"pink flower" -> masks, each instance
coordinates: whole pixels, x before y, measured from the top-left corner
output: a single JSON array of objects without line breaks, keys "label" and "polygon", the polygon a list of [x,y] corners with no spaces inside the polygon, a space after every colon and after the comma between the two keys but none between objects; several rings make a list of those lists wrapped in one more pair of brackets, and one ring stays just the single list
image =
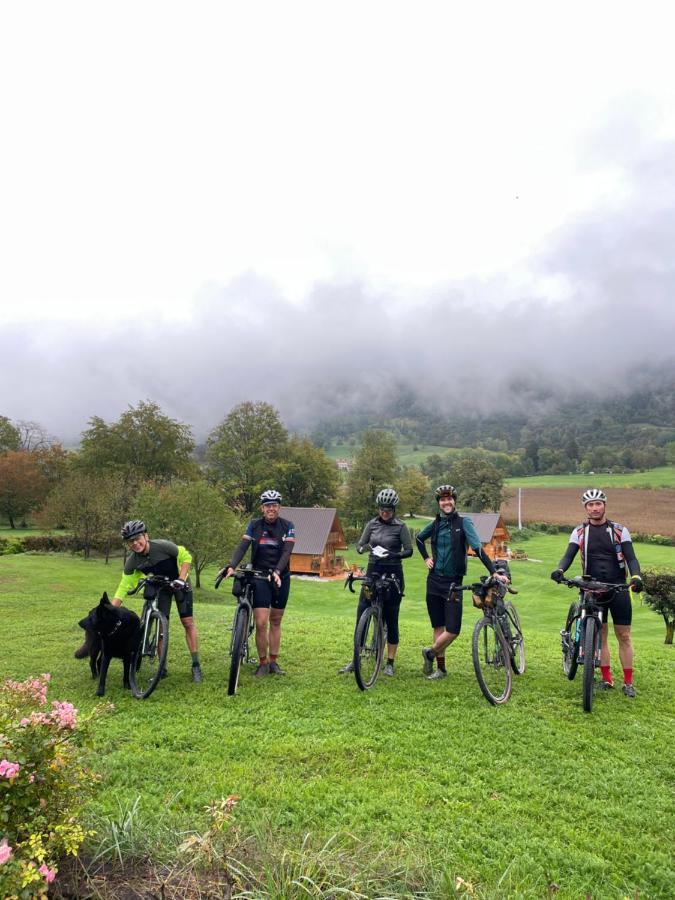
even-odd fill
[{"label": "pink flower", "polygon": [[56,876],[56,869],[50,869],[45,863],[39,867],[38,872],[46,879],[47,883],[53,882]]},{"label": "pink flower", "polygon": [[75,729],[77,722],[77,714],[78,710],[69,702],[65,702],[53,701],[51,717],[53,721],[61,728],[66,729],[66,728]]},{"label": "pink flower", "polygon": [[16,777],[21,767],[18,763],[12,763],[5,759],[0,761],[0,776],[9,779]]},{"label": "pink flower", "polygon": [[12,854],[12,849],[8,844],[6,838],[0,842],[0,864],[4,864],[6,862],[11,858]]}]

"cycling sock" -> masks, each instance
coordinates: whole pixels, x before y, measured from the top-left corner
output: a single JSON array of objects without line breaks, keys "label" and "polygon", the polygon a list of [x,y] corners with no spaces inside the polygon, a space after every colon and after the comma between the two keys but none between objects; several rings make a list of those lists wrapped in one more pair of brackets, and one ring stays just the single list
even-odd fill
[{"label": "cycling sock", "polygon": [[278,657],[278,655],[274,655],[270,654],[269,657],[269,662],[272,663],[277,661]]},{"label": "cycling sock", "polygon": [[388,658],[387,660],[387,664],[392,666],[393,668],[394,664],[394,658]]},{"label": "cycling sock", "polygon": [[600,667],[603,681],[612,684],[613,680],[611,672],[611,666],[601,666]]},{"label": "cycling sock", "polygon": [[624,678],[624,683],[628,685],[632,684],[633,680],[633,668],[623,668]]},{"label": "cycling sock", "polygon": [[192,666],[195,667],[200,665],[198,652],[193,652],[192,654],[191,652],[192,662]]},{"label": "cycling sock", "polygon": [[267,665],[268,663],[268,657],[266,656],[261,656],[259,661],[260,665]]},{"label": "cycling sock", "polygon": [[444,655],[442,656],[437,656],[436,658],[437,664],[437,668],[442,671],[446,671],[445,657]]}]

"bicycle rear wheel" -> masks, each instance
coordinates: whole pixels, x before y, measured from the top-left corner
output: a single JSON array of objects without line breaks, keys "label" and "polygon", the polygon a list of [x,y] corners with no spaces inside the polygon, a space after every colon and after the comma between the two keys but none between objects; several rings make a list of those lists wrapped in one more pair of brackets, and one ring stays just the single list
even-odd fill
[{"label": "bicycle rear wheel", "polygon": [[491,705],[499,705],[504,703],[510,698],[512,683],[512,673],[509,647],[500,630],[491,619],[484,617],[477,622],[474,629],[472,641],[472,655],[475,673],[482,692]]},{"label": "bicycle rear wheel", "polygon": [[507,637],[510,648],[510,657],[513,674],[520,675],[524,673],[526,666],[524,642],[519,616],[515,607],[510,600],[505,603],[508,630]]},{"label": "bicycle rear wheel", "polygon": [[580,612],[580,603],[574,602],[570,606],[567,616],[564,631],[561,635],[562,649],[562,663],[563,671],[569,680],[574,680],[577,672],[578,664],[578,657],[579,645],[577,639],[577,629]]},{"label": "bicycle rear wheel", "polygon": [[363,691],[371,687],[376,681],[380,671],[383,659],[386,636],[380,608],[376,606],[369,606],[362,614],[356,629],[354,641],[354,673],[358,687]]},{"label": "bicycle rear wheel", "polygon": [[585,712],[591,712],[593,699],[595,661],[595,647],[597,623],[593,616],[588,616],[585,620],[585,626],[583,640],[584,653],[583,666],[582,705]]},{"label": "bicycle rear wheel", "polygon": [[227,693],[231,696],[235,694],[238,684],[240,671],[247,644],[249,617],[249,610],[244,606],[238,606],[235,616],[233,628],[231,647],[231,657]]},{"label": "bicycle rear wheel", "polygon": [[141,640],[132,660],[130,672],[130,683],[133,696],[139,699],[145,699],[151,695],[158,683],[166,663],[169,636],[167,620],[163,613],[156,609],[150,609],[142,626]]}]

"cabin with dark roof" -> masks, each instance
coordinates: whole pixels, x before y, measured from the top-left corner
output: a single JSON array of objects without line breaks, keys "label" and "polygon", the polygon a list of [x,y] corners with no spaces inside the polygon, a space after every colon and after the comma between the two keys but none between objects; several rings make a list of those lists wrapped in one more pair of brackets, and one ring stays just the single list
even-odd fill
[{"label": "cabin with dark roof", "polygon": [[[500,513],[484,513],[460,512],[460,515],[470,518],[475,527],[486,555],[492,559],[500,558],[505,559],[510,557],[510,551],[508,547],[511,537]],[[476,555],[469,549],[469,555]]]},{"label": "cabin with dark roof", "polygon": [[290,574],[310,574],[322,577],[335,577],[349,569],[343,557],[336,555],[336,551],[347,549],[347,545],[336,508],[316,508],[282,507],[280,513],[282,517],[291,521],[295,527],[296,539],[294,549],[290,559]]}]

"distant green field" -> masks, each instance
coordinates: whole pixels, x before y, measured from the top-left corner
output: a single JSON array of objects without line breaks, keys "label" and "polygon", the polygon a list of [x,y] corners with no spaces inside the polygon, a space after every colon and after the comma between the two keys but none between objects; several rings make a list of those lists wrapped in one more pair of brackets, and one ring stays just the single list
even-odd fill
[{"label": "distant green field", "polygon": [[600,473],[593,475],[584,474],[564,475],[549,475],[509,478],[505,481],[508,485],[518,487],[583,487],[598,483],[605,487],[658,488],[662,487],[675,488],[675,466],[664,466],[641,472],[626,474],[611,474]]},{"label": "distant green field", "polygon": [[[426,460],[427,457],[432,454],[441,454],[447,452],[448,448],[443,446],[419,444],[397,444],[397,451],[398,460],[401,465],[418,465]],[[326,452],[328,456],[333,459],[342,458],[353,458],[358,450],[358,444],[341,444],[330,447]]]}]

